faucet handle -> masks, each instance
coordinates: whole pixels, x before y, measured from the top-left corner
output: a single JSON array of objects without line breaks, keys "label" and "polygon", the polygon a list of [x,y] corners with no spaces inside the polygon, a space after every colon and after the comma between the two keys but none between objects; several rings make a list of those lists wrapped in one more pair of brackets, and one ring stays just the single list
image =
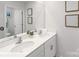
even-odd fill
[{"label": "faucet handle", "polygon": [[19,37],[19,41],[21,42],[22,41],[22,37]]},{"label": "faucet handle", "polygon": [[23,39],[21,38],[23,37],[19,37],[19,40]]},{"label": "faucet handle", "polygon": [[22,38],[20,37],[18,37],[18,39],[16,43],[17,44],[21,43],[22,42]]},{"label": "faucet handle", "polygon": [[17,35],[14,35],[14,38],[17,38]]}]

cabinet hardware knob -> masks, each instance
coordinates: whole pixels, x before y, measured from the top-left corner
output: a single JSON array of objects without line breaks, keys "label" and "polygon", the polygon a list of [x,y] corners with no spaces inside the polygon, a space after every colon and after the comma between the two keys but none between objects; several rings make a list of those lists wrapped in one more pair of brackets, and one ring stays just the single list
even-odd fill
[{"label": "cabinet hardware knob", "polygon": [[4,31],[4,27],[2,25],[0,28],[1,31]]}]

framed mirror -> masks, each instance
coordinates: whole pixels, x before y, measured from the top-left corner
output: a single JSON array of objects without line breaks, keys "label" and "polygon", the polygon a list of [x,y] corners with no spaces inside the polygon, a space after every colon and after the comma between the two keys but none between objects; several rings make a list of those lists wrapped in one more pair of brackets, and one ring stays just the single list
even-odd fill
[{"label": "framed mirror", "polygon": [[65,26],[67,27],[71,27],[78,28],[79,26],[79,15],[77,14],[74,14],[70,15],[66,15],[65,18]]},{"label": "framed mirror", "polygon": [[[1,6],[0,10],[1,16],[2,14],[0,21],[1,19],[0,24],[0,31],[1,31],[0,35],[0,39],[3,38],[11,36],[13,36],[27,32],[28,30],[32,30],[42,27],[40,28],[45,28],[45,24],[44,26],[45,22],[45,16],[44,18],[45,14],[45,4],[43,2],[39,2],[33,1],[35,2],[29,1],[25,1],[28,3],[25,3],[25,4],[30,3],[25,7],[24,7],[24,3],[20,1],[16,2],[8,2],[4,1],[6,2],[1,2],[1,4],[0,8]],[[9,3],[11,4],[6,4]],[[28,20],[27,18],[28,16]]]},{"label": "framed mirror", "polygon": [[65,11],[68,12],[79,11],[79,2],[77,1],[66,1],[65,4]]}]

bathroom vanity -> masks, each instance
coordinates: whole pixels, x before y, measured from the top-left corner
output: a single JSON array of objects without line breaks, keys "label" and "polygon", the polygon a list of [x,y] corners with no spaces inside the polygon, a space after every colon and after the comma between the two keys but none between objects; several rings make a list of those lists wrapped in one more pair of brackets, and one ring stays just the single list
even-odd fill
[{"label": "bathroom vanity", "polygon": [[[22,42],[18,44],[16,44],[16,43],[18,39],[16,38],[17,39],[13,39],[12,40],[13,36],[5,38],[1,41],[0,42],[1,43],[0,46],[0,57],[52,57],[56,56],[56,33],[53,33],[49,32],[45,35],[36,35],[30,36],[26,35],[26,33],[19,34],[18,37],[21,36],[22,40]],[[3,40],[6,39],[6,41]]]},{"label": "bathroom vanity", "polygon": [[56,54],[56,35],[55,35],[51,37],[39,47],[31,53],[27,56],[29,57],[45,57],[43,56],[48,57],[54,57]]}]

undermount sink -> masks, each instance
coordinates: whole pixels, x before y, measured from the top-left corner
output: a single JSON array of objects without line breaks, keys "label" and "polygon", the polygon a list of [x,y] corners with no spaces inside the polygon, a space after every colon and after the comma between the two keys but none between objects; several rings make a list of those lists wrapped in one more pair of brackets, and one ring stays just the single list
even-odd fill
[{"label": "undermount sink", "polygon": [[33,46],[34,44],[34,42],[32,41],[25,41],[27,42],[23,42],[21,43],[16,45],[16,46],[12,48],[11,52],[22,52],[27,49]]}]

